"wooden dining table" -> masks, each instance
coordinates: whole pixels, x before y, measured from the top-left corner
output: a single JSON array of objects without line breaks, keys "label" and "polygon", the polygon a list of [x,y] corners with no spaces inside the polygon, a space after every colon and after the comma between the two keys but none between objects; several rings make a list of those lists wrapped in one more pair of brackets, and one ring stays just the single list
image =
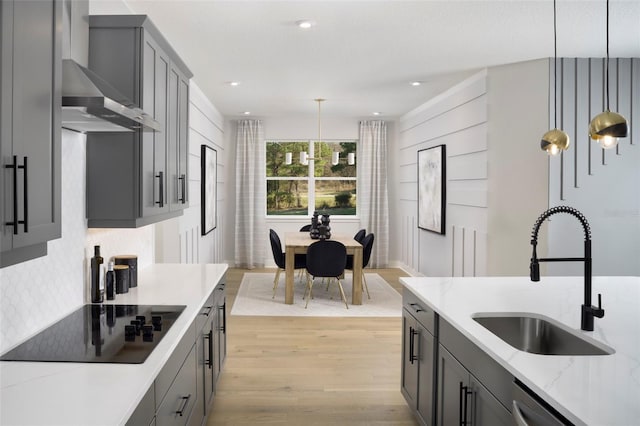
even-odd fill
[{"label": "wooden dining table", "polygon": [[[286,278],[285,283],[285,304],[293,304],[294,294],[294,260],[296,254],[306,254],[308,246],[320,240],[310,238],[309,232],[291,232],[285,234],[285,274]],[[353,272],[352,305],[362,305],[362,266],[363,246],[350,235],[332,233],[330,240],[338,241],[345,245],[348,254],[353,256]]]}]

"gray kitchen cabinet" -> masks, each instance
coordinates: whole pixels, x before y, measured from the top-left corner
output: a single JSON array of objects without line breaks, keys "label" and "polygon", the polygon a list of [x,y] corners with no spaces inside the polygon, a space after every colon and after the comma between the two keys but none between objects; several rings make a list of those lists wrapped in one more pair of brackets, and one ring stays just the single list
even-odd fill
[{"label": "gray kitchen cabinet", "polygon": [[202,346],[201,355],[202,374],[203,384],[202,388],[204,393],[203,403],[204,413],[205,417],[208,416],[215,393],[216,386],[226,355],[226,306],[225,283],[223,281],[216,286],[211,297],[211,307],[206,325],[202,329],[200,342]]},{"label": "gray kitchen cabinet", "polygon": [[87,214],[89,227],[138,227],[179,216],[186,206],[188,110],[188,81],[192,74],[146,15],[101,15],[90,17],[89,42],[89,67],[162,125],[163,130],[153,132],[91,133],[87,135]]},{"label": "gray kitchen cabinet", "polygon": [[226,338],[227,326],[226,317],[227,313],[225,283],[223,282],[217,286],[215,299],[216,301],[216,314],[217,312],[215,327],[215,336],[217,347],[217,362],[214,369],[214,382],[217,382],[225,361],[227,352]]},{"label": "gray kitchen cabinet", "polygon": [[497,426],[513,424],[510,408],[513,394],[512,385],[514,378],[502,367],[405,288],[403,295],[403,339],[401,391],[420,423],[426,425],[435,424],[439,426],[460,425]]},{"label": "gray kitchen cabinet", "polygon": [[168,199],[171,210],[179,210],[188,207],[188,171],[187,167],[188,161],[188,118],[189,96],[189,77],[179,68],[172,63],[170,68],[168,97],[169,101],[168,150],[168,184],[169,188]]},{"label": "gray kitchen cabinet", "polygon": [[[194,408],[197,397],[196,376],[196,360],[195,345],[192,344],[191,349],[166,394],[163,401],[158,408],[156,414],[156,425],[159,426],[187,425]],[[193,413],[200,421],[202,417],[199,413]]]},{"label": "gray kitchen cabinet", "polygon": [[126,423],[126,426],[151,425],[155,425],[155,397],[154,386],[152,385],[148,390],[134,412]]},{"label": "gray kitchen cabinet", "polygon": [[215,316],[215,309],[214,290],[207,299],[200,312],[197,319],[198,327],[197,331],[198,337],[196,340],[198,360],[197,369],[197,377],[198,389],[202,391],[202,397],[198,398],[196,409],[202,416],[206,416],[207,408],[213,397],[213,388],[211,383],[208,379],[214,362],[214,349],[215,341],[212,329],[212,321]]},{"label": "gray kitchen cabinet", "polygon": [[47,254],[47,241],[61,237],[61,72],[62,2],[57,0],[3,1],[0,5],[0,152],[2,160],[2,171],[0,175],[0,221],[2,228],[0,239],[0,268]]},{"label": "gray kitchen cabinet", "polygon": [[226,322],[223,318],[226,312],[225,278],[223,277],[200,308],[198,313],[154,381],[153,385],[145,395],[127,422],[126,425],[141,425],[154,424],[158,426],[169,425],[183,425],[194,426],[203,424],[209,415],[215,392],[215,386],[226,355]]},{"label": "gray kitchen cabinet", "polygon": [[437,398],[437,425],[460,425],[469,418],[468,410],[469,374],[467,370],[444,348],[440,345],[438,353]]},{"label": "gray kitchen cabinet", "polygon": [[402,371],[401,390],[410,407],[417,413],[420,423],[426,425],[433,425],[434,407],[434,381],[435,356],[434,313],[420,304],[417,300],[410,299],[404,296],[403,321]]},{"label": "gray kitchen cabinet", "polygon": [[469,425],[508,426],[514,424],[511,414],[480,382],[441,345],[438,352],[438,386],[436,392],[438,396],[437,415],[437,425],[441,426],[452,425]]}]

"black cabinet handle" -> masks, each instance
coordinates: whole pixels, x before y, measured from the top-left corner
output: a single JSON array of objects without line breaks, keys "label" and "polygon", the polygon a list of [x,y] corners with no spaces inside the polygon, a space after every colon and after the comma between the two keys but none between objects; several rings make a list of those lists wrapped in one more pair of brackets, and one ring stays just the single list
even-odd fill
[{"label": "black cabinet handle", "polygon": [[[12,187],[13,197],[13,220],[9,222],[5,222],[5,225],[12,226],[14,235],[18,235],[18,228],[21,223],[26,234],[28,231],[28,181],[27,177],[28,173],[27,157],[25,155],[23,165],[18,165],[17,156],[14,154],[12,164],[5,165],[5,168],[9,169],[13,169],[13,183]],[[23,169],[23,210],[24,220],[18,220],[18,188],[17,179],[18,169]]]},{"label": "black cabinet handle", "polygon": [[[415,313],[422,312],[424,311],[421,306],[416,303],[411,303],[410,305],[414,310]],[[417,305],[417,309],[416,307]]]},{"label": "black cabinet handle", "polygon": [[206,335],[205,333],[204,338],[208,340],[208,348],[209,352],[208,359],[205,360],[205,362],[208,366],[210,370],[213,366],[214,359],[213,354],[213,330],[211,330]]},{"label": "black cabinet handle", "polygon": [[415,349],[415,342],[414,337],[420,333],[417,330],[410,326],[410,341],[409,360],[411,364],[418,360],[418,356],[414,355]]},{"label": "black cabinet handle", "polygon": [[467,396],[473,393],[472,392],[468,386],[464,386],[462,380],[460,383],[460,390],[459,388],[460,393],[459,408],[460,422],[460,426],[467,426],[471,423],[467,421],[468,409]]},{"label": "black cabinet handle", "polygon": [[[213,307],[214,306],[204,306],[203,308],[203,312],[201,312],[201,315],[205,316],[209,316]],[[204,310],[205,309],[208,311],[204,312]]]},{"label": "black cabinet handle", "polygon": [[161,171],[154,177],[159,178],[159,201],[155,202],[155,204],[158,204],[160,208],[164,207],[164,173]]},{"label": "black cabinet handle", "polygon": [[180,198],[179,196],[178,201],[185,205],[186,201],[186,175],[182,173],[178,179],[180,181],[180,185],[182,197]]},{"label": "black cabinet handle", "polygon": [[18,166],[18,168],[22,168],[24,172],[23,183],[23,213],[24,217],[23,221],[17,222],[23,224],[25,234],[28,232],[28,216],[29,218],[28,211],[28,177],[27,158],[25,155],[23,162],[23,166]]},{"label": "black cabinet handle", "polygon": [[222,315],[222,326],[220,329],[220,330],[222,333],[226,333],[226,301],[225,301],[222,306],[219,307],[219,309]]},{"label": "black cabinet handle", "polygon": [[191,394],[187,395],[180,398],[183,400],[183,405],[181,409],[175,412],[175,414],[180,414],[178,415],[183,416],[185,411],[188,404],[189,399],[191,398]]},{"label": "black cabinet handle", "polygon": [[13,227],[13,234],[16,235],[18,234],[18,223],[17,218],[18,214],[17,193],[17,171],[18,173],[17,157],[18,156],[14,155],[12,164],[5,165],[5,169],[13,169],[12,175],[13,179],[12,191],[13,195],[13,220],[11,221],[5,222],[5,225]]}]

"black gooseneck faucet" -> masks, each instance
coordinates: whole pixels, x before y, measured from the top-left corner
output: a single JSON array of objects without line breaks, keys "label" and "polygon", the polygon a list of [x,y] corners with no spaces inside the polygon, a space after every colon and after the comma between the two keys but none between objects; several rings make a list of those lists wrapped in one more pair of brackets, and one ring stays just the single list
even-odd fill
[{"label": "black gooseneck faucet", "polygon": [[[534,225],[532,233],[531,245],[533,246],[532,256],[530,266],[530,280],[536,282],[540,280],[539,262],[570,262],[575,261],[584,262],[584,303],[581,307],[581,329],[587,331],[594,331],[594,317],[603,318],[605,311],[601,307],[601,294],[598,294],[598,307],[592,306],[592,269],[591,246],[591,233],[589,225],[584,215],[574,208],[567,206],[558,206],[549,209],[541,214]],[[536,251],[539,228],[546,219],[557,213],[566,213],[572,215],[577,218],[583,227],[585,239],[584,244],[584,257],[580,258],[538,258]]]}]

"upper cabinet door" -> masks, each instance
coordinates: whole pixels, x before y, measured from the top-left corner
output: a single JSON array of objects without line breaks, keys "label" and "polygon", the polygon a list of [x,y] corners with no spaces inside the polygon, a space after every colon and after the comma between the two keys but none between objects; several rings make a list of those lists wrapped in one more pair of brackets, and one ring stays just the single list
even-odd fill
[{"label": "upper cabinet door", "polygon": [[171,210],[178,210],[188,207],[188,172],[187,168],[188,158],[188,114],[189,92],[189,79],[176,67],[172,66],[170,71],[169,88],[168,154],[169,161],[168,168],[169,172],[170,206]]},{"label": "upper cabinet door", "polygon": [[142,216],[149,216],[169,211],[169,205],[167,181],[167,121],[169,69],[169,60],[167,56],[156,42],[147,32],[142,31],[143,47],[142,76],[141,84],[143,89],[142,97],[143,101],[141,107],[157,121],[163,125],[164,130],[159,132],[143,132],[142,137],[142,188]]},{"label": "upper cabinet door", "polygon": [[[60,208],[61,186],[61,57],[62,1],[42,0],[27,1],[2,1],[2,124],[3,228],[2,251],[13,250],[45,243],[61,236]],[[12,26],[12,33],[4,32],[5,23]],[[6,222],[19,223],[6,226]]]}]

